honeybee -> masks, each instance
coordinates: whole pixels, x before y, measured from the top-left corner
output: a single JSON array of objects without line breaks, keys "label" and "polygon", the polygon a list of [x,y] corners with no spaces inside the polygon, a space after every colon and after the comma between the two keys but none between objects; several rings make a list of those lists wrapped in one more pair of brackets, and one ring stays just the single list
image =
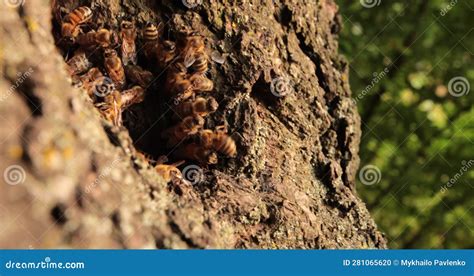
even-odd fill
[{"label": "honeybee", "polygon": [[113,123],[114,125],[118,126],[122,125],[122,104],[121,95],[119,91],[115,90],[110,93],[104,97],[104,101],[100,103],[96,104],[96,106],[103,117],[107,120]]},{"label": "honeybee", "polygon": [[189,182],[185,180],[181,172],[177,167],[183,164],[185,161],[180,161],[169,165],[165,164],[159,164],[155,166],[155,169],[159,175],[161,175],[167,183],[172,183],[171,189],[178,195],[183,196],[189,197],[194,199],[196,197],[192,191],[192,187]]},{"label": "honeybee", "polygon": [[180,169],[176,168],[184,163],[184,161],[180,161],[169,165],[165,164],[159,164],[155,166],[155,169],[159,175],[161,175],[167,183],[170,182],[175,179],[182,179],[182,175]]},{"label": "honeybee", "polygon": [[164,40],[157,48],[157,58],[159,65],[161,68],[165,68],[168,64],[170,62],[175,58],[176,52],[176,44],[173,42],[168,40]]},{"label": "honeybee", "polygon": [[112,49],[107,49],[104,51],[105,67],[107,72],[109,76],[115,84],[118,89],[122,89],[125,85],[126,80],[125,78],[125,74],[121,59],[118,56],[116,51]]},{"label": "honeybee", "polygon": [[95,81],[99,79],[104,78],[103,73],[96,67],[90,69],[87,73],[82,76],[81,77],[81,81],[83,86],[87,92],[91,100],[92,99],[94,98],[93,92],[95,91],[92,88],[92,87]]},{"label": "honeybee", "polygon": [[140,66],[134,65],[129,65],[125,66],[125,73],[127,77],[131,82],[136,83],[142,87],[147,88],[153,80],[153,74],[150,72],[141,68]]},{"label": "honeybee", "polygon": [[199,136],[200,144],[203,148],[210,149],[221,153],[229,157],[235,157],[237,153],[237,148],[235,142],[231,137],[227,135],[225,130],[223,130],[223,127],[217,127],[216,131],[208,130],[204,130],[199,132]]},{"label": "honeybee", "polygon": [[156,42],[159,40],[161,23],[159,27],[157,27],[154,23],[148,22],[143,32],[143,40],[146,42]]},{"label": "honeybee", "polygon": [[104,28],[102,28],[97,31],[93,30],[84,34],[79,34],[77,37],[75,42],[81,46],[89,50],[91,50],[97,46],[99,46],[103,48],[107,48],[111,46],[114,42],[114,38],[112,32]]},{"label": "honeybee", "polygon": [[135,156],[133,156],[134,160],[135,163],[139,165],[145,165],[140,167],[147,167],[150,165],[154,164],[155,162],[150,154],[143,152],[137,150],[135,153]]},{"label": "honeybee", "polygon": [[213,89],[213,81],[203,75],[195,74],[191,76],[190,80],[192,85],[192,89],[196,92],[205,92],[212,91]]},{"label": "honeybee", "polygon": [[167,147],[171,147],[179,143],[188,136],[196,134],[203,126],[205,121],[201,116],[197,115],[192,115],[194,116],[189,116],[185,118],[178,124],[174,126],[169,128],[162,133],[162,137],[168,139]]},{"label": "honeybee", "polygon": [[191,71],[195,74],[202,75],[206,73],[208,69],[208,56],[203,52],[196,54],[196,55],[194,63],[191,66]]},{"label": "honeybee", "polygon": [[213,148],[217,151],[229,157],[235,157],[237,154],[237,148],[235,142],[231,137],[224,133],[218,132],[214,138],[213,141]]},{"label": "honeybee", "polygon": [[170,95],[170,96],[182,94],[191,89],[192,85],[191,81],[187,78],[186,73],[181,72],[177,72],[173,70],[169,70],[168,73],[166,83],[166,88]]},{"label": "honeybee", "polygon": [[137,59],[136,54],[136,46],[135,41],[137,34],[136,30],[133,23],[129,21],[122,21],[121,26],[121,30],[120,34],[122,42],[121,47],[121,52],[122,56],[123,64],[126,65],[130,62],[136,64]]},{"label": "honeybee", "polygon": [[184,117],[195,114],[199,115],[203,117],[207,116],[207,115],[216,111],[218,107],[217,101],[212,97],[207,98],[199,97],[192,101],[187,101],[182,103],[177,107],[175,111],[176,115],[175,117]]},{"label": "honeybee", "polygon": [[186,73],[178,72],[172,70],[168,72],[167,84],[167,88],[173,98],[175,102],[181,102],[189,98],[194,96],[196,92],[203,92],[212,91],[213,87],[213,82],[205,76],[201,75],[192,75],[190,79],[188,79]]},{"label": "honeybee", "polygon": [[135,86],[131,88],[123,91],[122,90],[121,97],[121,106],[122,110],[124,110],[130,106],[141,102],[144,100],[145,96],[145,89],[139,86]]},{"label": "honeybee", "polygon": [[205,164],[217,164],[218,158],[216,153],[210,149],[205,148],[197,143],[191,143],[178,148],[174,154],[178,158],[182,158],[190,160],[194,160],[200,163]]},{"label": "honeybee", "polygon": [[144,52],[146,57],[149,58],[153,58],[156,53],[158,49],[158,42],[160,35],[160,31],[154,23],[148,22],[144,30],[142,35],[144,43]]},{"label": "honeybee", "polygon": [[100,47],[104,48],[108,48],[116,44],[117,44],[117,34],[114,32],[104,28],[100,28],[96,33],[95,41]]},{"label": "honeybee", "polygon": [[96,46],[96,31],[92,30],[92,31],[78,35],[75,42],[81,46],[87,49],[90,49]]},{"label": "honeybee", "polygon": [[[181,93],[177,93],[179,94],[173,96],[172,99],[172,100],[175,105],[177,105],[186,100],[194,96],[194,92],[191,88],[191,86],[188,87],[188,88]],[[182,87],[183,87],[188,84],[187,80],[183,80],[181,83]]]},{"label": "honeybee", "polygon": [[87,57],[84,51],[80,50],[76,51],[73,57],[67,61],[67,69],[70,75],[74,75],[82,73],[86,71],[92,67],[92,64]]},{"label": "honeybee", "polygon": [[198,135],[199,145],[203,147],[203,148],[210,149],[212,148],[214,133],[214,131],[209,129],[207,129],[199,131]]},{"label": "honeybee", "polygon": [[57,0],[52,0],[50,6],[53,14],[53,18],[58,22],[61,22],[63,18],[62,19],[62,14],[67,12],[63,11],[66,9],[60,5],[60,4],[56,3],[59,1]]},{"label": "honeybee", "polygon": [[93,90],[91,89],[90,88],[93,82],[102,77],[104,77],[102,73],[97,67],[93,67],[88,71],[84,74],[80,76],[77,76],[73,77],[73,82],[75,85],[83,87],[88,92],[89,96],[93,97]]},{"label": "honeybee", "polygon": [[183,80],[178,79],[176,83],[182,85],[178,87],[175,86],[176,90],[175,89],[176,96],[174,96],[174,101],[178,103],[195,96],[196,92],[200,92],[211,91],[213,88],[213,82],[209,79],[203,76],[199,76],[193,75],[190,80],[185,79]]},{"label": "honeybee", "polygon": [[185,38],[183,51],[182,52],[183,63],[186,67],[190,67],[196,60],[197,55],[201,54],[205,54],[204,53],[205,46],[204,41],[201,36],[197,35],[192,35]]},{"label": "honeybee", "polygon": [[68,14],[62,24],[61,29],[62,36],[72,41],[76,38],[80,30],[78,26],[88,21],[92,18],[92,10],[88,7],[82,6],[77,8]]}]

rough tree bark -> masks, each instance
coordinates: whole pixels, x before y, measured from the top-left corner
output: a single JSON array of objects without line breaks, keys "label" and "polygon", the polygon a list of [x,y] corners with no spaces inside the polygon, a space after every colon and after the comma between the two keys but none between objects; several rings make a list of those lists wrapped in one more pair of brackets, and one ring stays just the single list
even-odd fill
[{"label": "rough tree bark", "polygon": [[[0,248],[40,248],[61,247],[84,248],[386,248],[386,242],[355,191],[355,176],[359,161],[360,122],[348,83],[348,65],[337,52],[339,26],[337,7],[332,0],[306,1],[295,0],[251,1],[210,0],[193,9],[187,9],[180,1],[122,0],[63,1],[68,9],[83,4],[92,6],[100,17],[118,20],[125,15],[132,16],[141,23],[156,17],[169,22],[170,29],[191,28],[207,36],[207,47],[228,56],[223,64],[212,63],[210,76],[215,83],[215,96],[220,103],[219,111],[211,117],[209,125],[219,125],[226,122],[238,143],[238,158],[220,161],[218,165],[204,168],[204,181],[192,187],[190,194],[178,195],[151,169],[137,159],[133,140],[126,129],[112,127],[102,119],[81,90],[73,87],[64,68],[64,61],[53,42],[50,3],[28,0],[14,8],[15,1],[1,1],[0,18],[0,136],[1,144],[0,171],[4,173],[0,187]],[[289,80],[292,88],[285,97],[276,97],[271,92],[272,81]],[[20,179],[15,179],[14,169],[18,169]],[[144,143],[154,143],[149,137]]]}]

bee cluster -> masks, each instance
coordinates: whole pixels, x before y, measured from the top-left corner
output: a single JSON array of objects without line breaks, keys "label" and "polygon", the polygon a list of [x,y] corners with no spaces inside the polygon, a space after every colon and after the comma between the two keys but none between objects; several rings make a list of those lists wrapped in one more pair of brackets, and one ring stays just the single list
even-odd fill
[{"label": "bee cluster", "polygon": [[[216,127],[215,130],[205,129],[206,117],[218,109],[218,103],[210,94],[214,87],[213,83],[206,75],[209,59],[205,49],[205,43],[203,37],[195,33],[179,34],[174,41],[163,39],[163,25],[149,22],[138,28],[133,20],[122,20],[118,26],[99,27],[93,22],[94,11],[86,5],[73,10],[63,18],[56,18],[60,31],[59,44],[68,53],[73,52],[72,58],[66,55],[67,69],[74,85],[81,87],[86,92],[104,119],[119,127],[124,125],[122,114],[133,105],[141,103],[153,93],[158,93],[160,101],[166,101],[174,112],[169,118],[170,124],[161,130],[160,141],[164,148],[171,149],[170,156],[177,160],[189,160],[203,164],[217,164],[218,154],[234,158],[237,152],[235,141],[228,135],[225,126]],[[155,168],[166,179],[183,178],[177,166],[182,165],[182,161],[169,165],[162,164],[169,159],[160,157]],[[164,77],[160,85],[156,84],[163,72]]]}]

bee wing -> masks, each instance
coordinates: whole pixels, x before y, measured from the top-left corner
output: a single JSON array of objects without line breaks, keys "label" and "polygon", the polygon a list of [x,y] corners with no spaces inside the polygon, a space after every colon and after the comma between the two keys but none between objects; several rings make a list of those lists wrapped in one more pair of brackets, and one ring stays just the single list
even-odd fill
[{"label": "bee wing", "polygon": [[130,62],[135,65],[137,61],[136,58],[136,47],[135,43],[129,43],[124,41],[122,44],[121,49],[122,54],[123,64],[126,65]]},{"label": "bee wing", "polygon": [[186,67],[187,68],[191,67],[194,63],[195,63],[196,59],[194,55],[191,53],[189,52],[185,54],[184,58],[183,63]]}]

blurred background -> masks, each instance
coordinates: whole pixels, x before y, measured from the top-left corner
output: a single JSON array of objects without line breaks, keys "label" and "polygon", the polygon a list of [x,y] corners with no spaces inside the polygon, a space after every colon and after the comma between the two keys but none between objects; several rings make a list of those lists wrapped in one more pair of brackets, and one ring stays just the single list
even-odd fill
[{"label": "blurred background", "polygon": [[454,1],[430,0],[406,1],[364,0],[356,1],[338,0],[343,28],[340,40],[340,52],[345,55],[350,64],[350,81],[354,99],[357,103],[362,122],[361,163],[358,178],[358,192],[366,203],[381,231],[385,232],[391,248],[474,248],[474,110],[472,106],[474,99],[474,68],[473,64],[474,42],[474,0]]}]

